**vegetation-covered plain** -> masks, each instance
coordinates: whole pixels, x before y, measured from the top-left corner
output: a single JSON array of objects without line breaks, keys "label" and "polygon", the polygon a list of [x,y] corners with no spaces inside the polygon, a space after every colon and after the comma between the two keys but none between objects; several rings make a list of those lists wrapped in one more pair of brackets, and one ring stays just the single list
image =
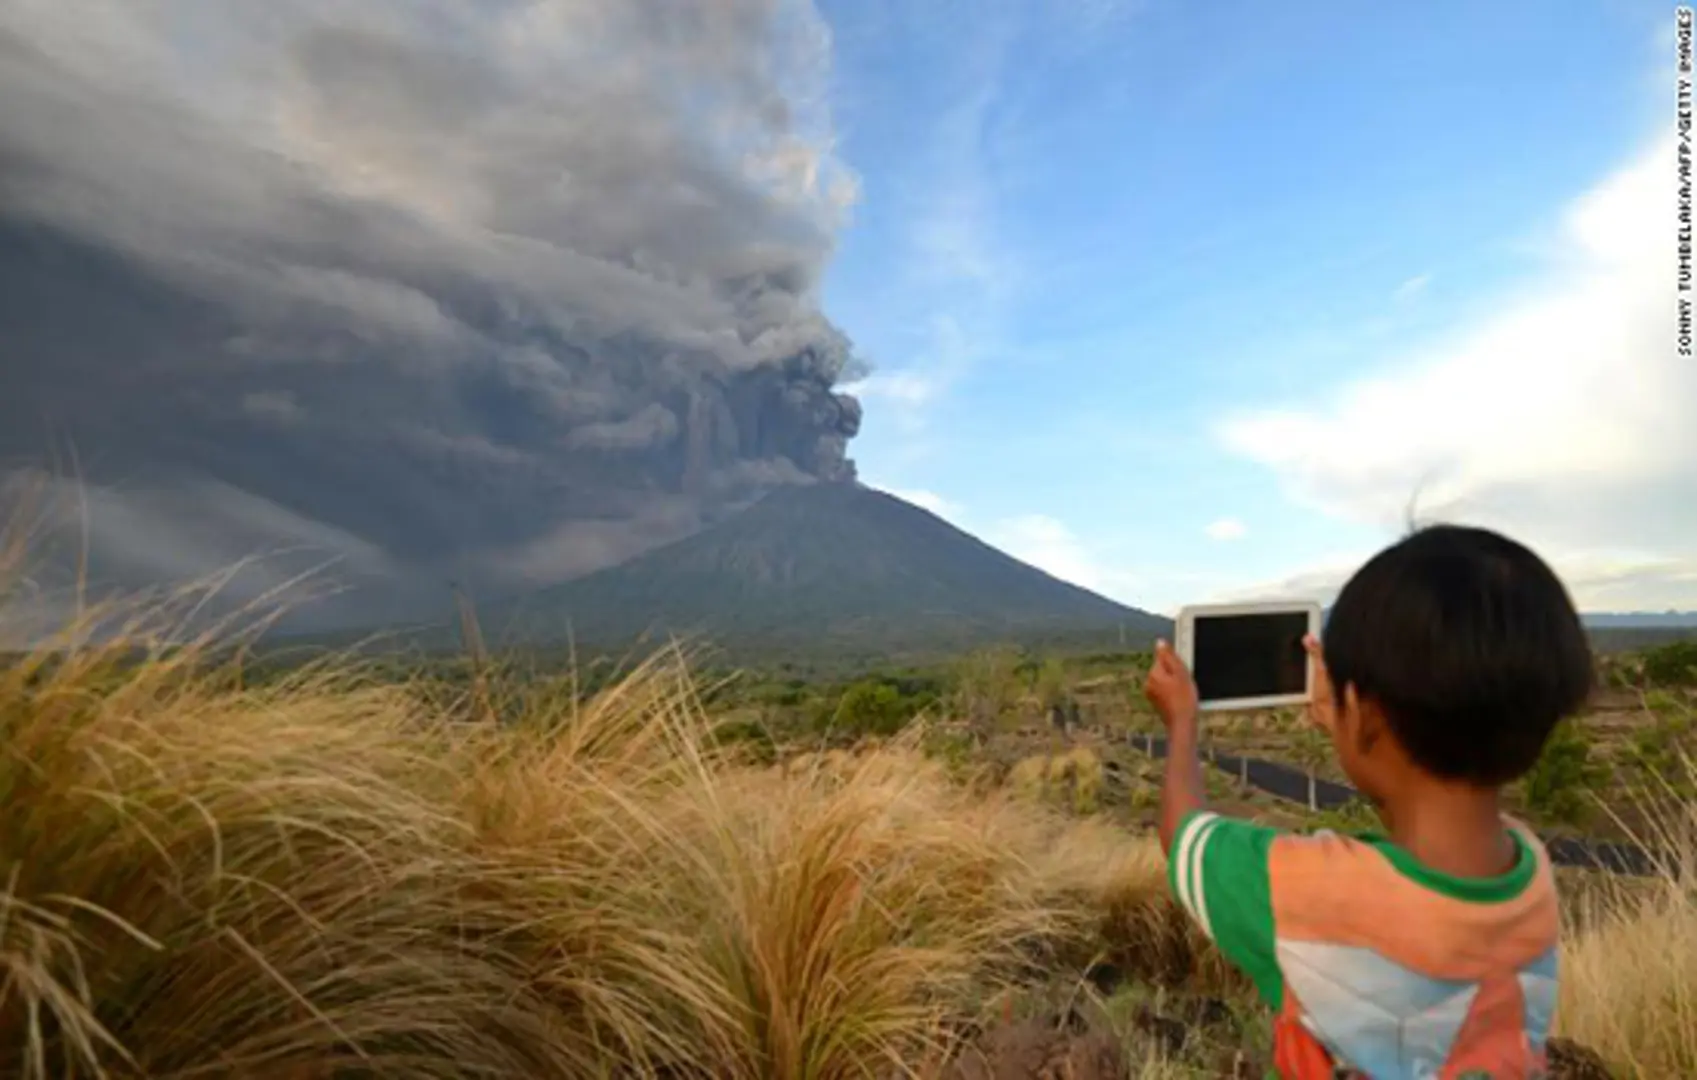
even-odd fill
[{"label": "vegetation-covered plain", "polygon": [[[691,672],[675,651],[622,670],[589,666],[560,673],[466,660],[400,668],[338,657],[256,671],[241,650],[196,646],[110,648],[75,629],[0,669],[0,1074],[23,1077],[894,1077],[1203,1077],[1260,1075],[1267,1061],[1262,1013],[1165,898],[1163,860],[1148,830],[1157,767],[1133,743],[1153,722],[1137,703],[1140,656],[976,653],[949,667],[889,672],[838,684]],[[1619,1076],[1697,1075],[1697,892],[1693,882],[1690,666],[1679,651],[1611,662],[1605,698],[1560,741],[1520,798],[1535,822],[1656,831],[1683,864],[1649,880],[1570,874],[1559,1053],[1562,1070],[1605,1067]],[[1324,771],[1292,714],[1223,718],[1212,738]],[[1235,811],[1299,826],[1355,823],[1347,811],[1318,816],[1214,774],[1215,797]]]}]

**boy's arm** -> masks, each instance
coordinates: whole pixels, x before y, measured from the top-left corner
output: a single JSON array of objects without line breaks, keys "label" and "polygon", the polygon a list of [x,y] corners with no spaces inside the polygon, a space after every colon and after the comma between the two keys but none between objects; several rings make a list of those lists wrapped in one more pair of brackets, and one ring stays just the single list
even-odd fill
[{"label": "boy's arm", "polygon": [[1159,834],[1163,849],[1171,859],[1175,837],[1180,824],[1186,816],[1206,807],[1198,744],[1199,702],[1195,684],[1183,662],[1164,640],[1158,641],[1145,687],[1145,694],[1159,715],[1168,734],[1168,751],[1162,790]]},{"label": "boy's arm", "polygon": [[1168,752],[1164,770],[1159,828],[1159,837],[1164,851],[1171,860],[1177,835],[1185,819],[1206,808],[1206,794],[1199,751],[1199,740],[1197,714],[1192,711],[1187,722],[1176,719],[1168,725]]},{"label": "boy's arm", "polygon": [[1168,862],[1169,887],[1186,911],[1227,958],[1250,977],[1267,1003],[1275,1009],[1282,1007],[1283,983],[1278,964],[1269,872],[1270,849],[1280,835],[1276,830],[1203,810],[1189,814],[1179,824]]},{"label": "boy's arm", "polygon": [[1169,738],[1161,801],[1160,838],[1168,858],[1169,886],[1184,908],[1229,960],[1249,974],[1266,1001],[1276,1009],[1282,1005],[1283,986],[1277,963],[1268,869],[1270,848],[1277,832],[1208,812],[1199,751],[1199,705],[1194,682],[1180,659],[1164,641],[1158,641],[1145,692],[1164,722]]}]

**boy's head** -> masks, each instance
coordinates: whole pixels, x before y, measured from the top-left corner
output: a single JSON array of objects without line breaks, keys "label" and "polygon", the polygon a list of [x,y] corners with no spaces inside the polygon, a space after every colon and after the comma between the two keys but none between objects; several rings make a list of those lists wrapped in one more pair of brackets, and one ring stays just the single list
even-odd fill
[{"label": "boy's head", "polygon": [[1499,787],[1530,771],[1557,721],[1579,710],[1591,691],[1594,667],[1587,636],[1563,584],[1536,554],[1506,537],[1474,527],[1436,526],[1420,530],[1375,556],[1348,581],[1332,609],[1324,631],[1323,650],[1339,717],[1336,735],[1342,764],[1365,793],[1378,796],[1388,756],[1373,749],[1383,733],[1391,737],[1399,764],[1436,779],[1482,787]]}]

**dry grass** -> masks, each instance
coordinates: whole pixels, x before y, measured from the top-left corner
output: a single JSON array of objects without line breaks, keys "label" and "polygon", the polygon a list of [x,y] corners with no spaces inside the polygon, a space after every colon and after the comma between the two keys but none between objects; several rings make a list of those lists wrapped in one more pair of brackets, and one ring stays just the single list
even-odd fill
[{"label": "dry grass", "polygon": [[1079,746],[1061,752],[1027,757],[1013,764],[1009,770],[1006,780],[1006,786],[1024,798],[1056,800],[1076,814],[1087,815],[1099,809],[1104,780],[1104,767],[1099,757],[1089,747]]},{"label": "dry grass", "polygon": [[1689,883],[1660,882],[1648,890],[1616,890],[1605,906],[1591,914],[1589,929],[1571,939],[1562,957],[1562,997],[1557,1031],[1597,1051],[1626,1075],[1646,1077],[1697,1076],[1697,890]]},{"label": "dry grass", "polygon": [[0,1076],[31,1077],[587,1076],[835,1077],[891,1074],[935,1055],[956,1021],[982,1010],[997,989],[1058,955],[1090,952],[1105,911],[1159,891],[1161,864],[1151,848],[1016,802],[972,793],[950,783],[905,741],[868,754],[767,769],[719,755],[678,658],[662,657],[584,705],[562,684],[532,683],[501,700],[502,728],[450,719],[474,713],[431,687],[382,685],[351,668],[312,670],[258,689],[201,666],[196,648],[159,651],[139,661],[81,640],[0,671]]},{"label": "dry grass", "polygon": [[[0,671],[0,1076],[26,1077],[579,1077],[827,1078],[899,1075],[938,1060],[961,1023],[993,1012],[1002,988],[1106,959],[1140,980],[1228,996],[1242,988],[1165,902],[1162,863],[1153,845],[1095,820],[1074,821],[1023,798],[966,789],[918,753],[916,732],[863,754],[832,753],[767,768],[718,750],[679,657],[662,656],[586,703],[564,682],[526,681],[473,704],[427,684],[388,685],[348,665],[305,670],[273,685],[245,686],[192,647],[122,655],[78,633]],[[1561,1029],[1636,1076],[1697,1075],[1697,895],[1692,876],[1588,893],[1565,952]],[[1690,856],[1690,828],[1668,834]],[[465,722],[492,709],[505,724]],[[1086,770],[1073,760],[1061,772],[1076,782]]]},{"label": "dry grass", "polygon": [[[1668,791],[1645,792],[1643,817],[1657,825],[1641,842],[1668,854],[1671,864],[1664,875],[1646,880],[1593,876],[1585,888],[1567,891],[1571,928],[1562,957],[1561,1002],[1557,1018],[1558,1031],[1598,1051],[1625,1076],[1662,1077],[1697,1075],[1697,805],[1670,797]],[[1685,757],[1676,767],[1697,782],[1697,763]]]}]

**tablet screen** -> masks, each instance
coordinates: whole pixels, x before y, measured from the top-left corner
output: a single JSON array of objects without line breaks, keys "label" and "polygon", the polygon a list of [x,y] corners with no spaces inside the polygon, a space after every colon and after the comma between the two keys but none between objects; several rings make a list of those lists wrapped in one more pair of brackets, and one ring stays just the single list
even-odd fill
[{"label": "tablet screen", "polygon": [[1202,702],[1305,694],[1307,690],[1307,661],[1302,641],[1309,628],[1309,615],[1302,611],[1231,615],[1196,616],[1193,625],[1193,673]]}]

